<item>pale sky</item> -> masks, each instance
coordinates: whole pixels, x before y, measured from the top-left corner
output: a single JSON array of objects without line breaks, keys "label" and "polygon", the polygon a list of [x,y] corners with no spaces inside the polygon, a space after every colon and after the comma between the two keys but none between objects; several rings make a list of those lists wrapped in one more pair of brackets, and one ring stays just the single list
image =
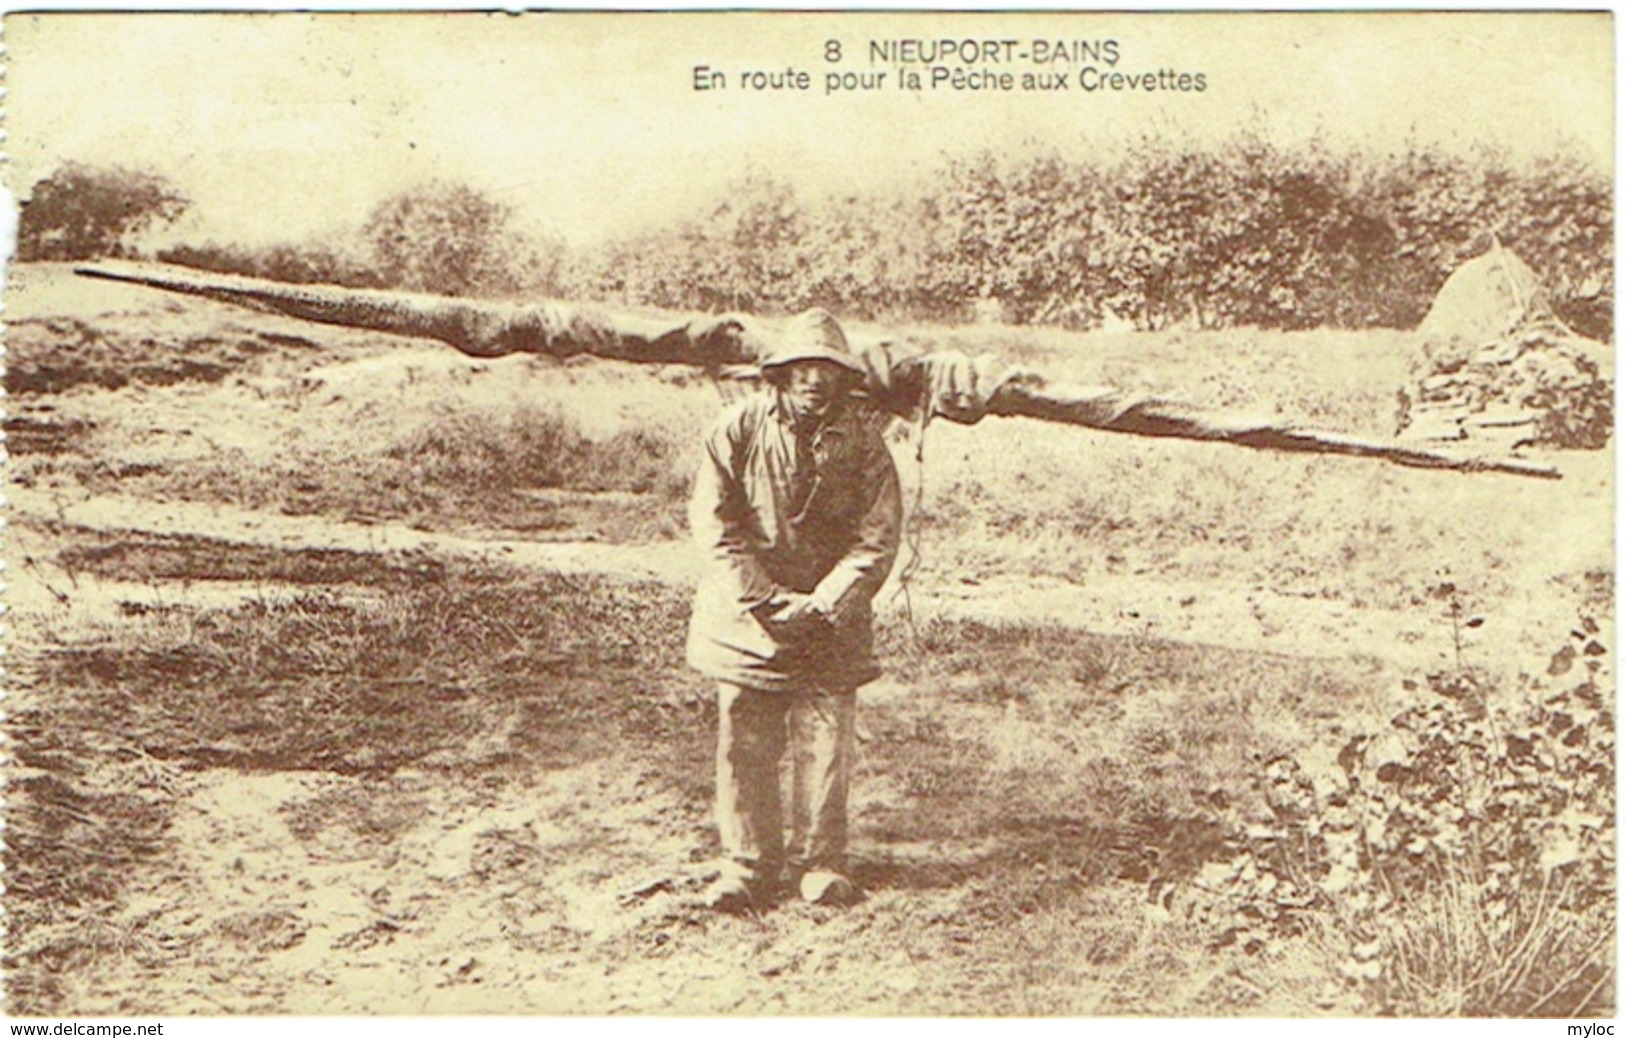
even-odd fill
[{"label": "pale sky", "polygon": [[[749,167],[774,173],[809,194],[909,188],[951,154],[1042,145],[1072,156],[1110,150],[1141,134],[1206,143],[1252,125],[1290,146],[1320,135],[1331,145],[1399,150],[1412,140],[1458,150],[1488,142],[1523,156],[1561,151],[1601,169],[1613,168],[1613,46],[1608,16],[1561,14],[834,14],[481,15],[280,13],[264,15],[44,14],[7,17],[7,184],[19,194],[66,159],[162,172],[194,199],[196,213],[186,237],[260,244],[355,226],[385,196],[434,176],[466,181],[576,242],[587,243],[693,212]],[[868,62],[867,41],[905,38],[1118,41],[1118,73],[1201,72],[1205,92],[1083,92],[1077,84],[1081,63],[1016,63],[1013,71],[1068,71],[1072,88],[1060,94],[896,90],[896,64]],[[825,40],[845,45],[844,71],[888,71],[888,82],[875,94],[824,96]],[[737,89],[739,72],[808,71],[813,89],[806,94],[750,94]],[[695,64],[724,70],[733,90],[693,91]]]}]

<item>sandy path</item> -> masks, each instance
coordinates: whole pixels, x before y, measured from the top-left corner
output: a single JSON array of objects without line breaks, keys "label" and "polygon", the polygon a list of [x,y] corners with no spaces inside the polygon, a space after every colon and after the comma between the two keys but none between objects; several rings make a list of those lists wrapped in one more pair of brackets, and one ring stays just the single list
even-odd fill
[{"label": "sandy path", "polygon": [[[908,595],[917,622],[936,617],[1056,625],[1109,634],[1140,636],[1237,649],[1318,657],[1361,656],[1410,668],[1433,668],[1445,661],[1449,633],[1430,614],[1354,607],[1341,601],[1284,595],[1262,587],[1237,584],[1177,585],[1147,577],[1101,573],[1084,585],[1049,577],[1003,576],[952,581],[924,573],[913,582]],[[489,539],[416,529],[399,523],[368,523],[263,512],[223,505],[108,495],[69,499],[18,487],[10,498],[14,557],[32,556],[34,565],[14,568],[10,602],[22,610],[50,608],[53,597],[43,568],[51,554],[48,538],[28,529],[30,518],[48,519],[110,534],[126,531],[210,538],[221,542],[285,549],[340,549],[364,553],[414,552],[576,574],[595,574],[678,585],[691,585],[698,576],[697,554],[678,543],[620,544]],[[200,604],[264,592],[264,585],[154,589],[132,584],[99,587],[82,576],[69,594],[137,602],[161,593],[171,602],[194,599]],[[891,587],[879,596],[882,612],[900,613],[906,600]],[[1508,601],[1501,606],[1526,618],[1539,603]]]}]

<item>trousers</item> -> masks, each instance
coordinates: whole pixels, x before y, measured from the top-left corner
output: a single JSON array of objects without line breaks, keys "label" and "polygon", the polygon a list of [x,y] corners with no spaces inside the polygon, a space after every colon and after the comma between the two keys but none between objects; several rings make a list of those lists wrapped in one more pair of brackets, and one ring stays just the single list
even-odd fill
[{"label": "trousers", "polygon": [[[719,685],[719,727],[715,816],[726,865],[744,879],[774,881],[785,864],[794,872],[823,869],[842,870],[847,840],[847,798],[855,751],[855,690],[795,689],[767,692],[724,683]],[[787,745],[790,749],[790,836],[786,844],[781,803],[780,769]]]}]

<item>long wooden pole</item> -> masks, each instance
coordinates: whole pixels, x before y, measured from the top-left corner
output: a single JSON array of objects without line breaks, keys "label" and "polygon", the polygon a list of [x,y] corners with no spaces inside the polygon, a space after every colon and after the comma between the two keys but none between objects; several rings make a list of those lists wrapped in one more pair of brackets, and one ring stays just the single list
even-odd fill
[{"label": "long wooden pole", "polygon": [[[684,364],[713,369],[756,363],[772,343],[771,325],[744,315],[701,315],[689,317],[551,302],[523,303],[471,300],[427,294],[286,283],[161,264],[105,263],[75,267],[80,275],[128,282],[282,313],[310,321],[442,341],[467,354],[484,357],[526,352],[561,357],[583,354],[637,363]],[[1051,383],[1039,373],[1006,369],[948,351],[895,360],[878,347],[860,351],[871,371],[870,394],[886,411],[912,417],[922,410],[970,425],[989,414],[1030,418],[1133,435],[1219,442],[1263,450],[1368,457],[1409,466],[1469,472],[1497,472],[1544,479],[1562,478],[1558,469],[1517,458],[1464,456],[1389,440],[1379,440],[1200,410],[1173,401],[1130,395],[1116,390]]]}]

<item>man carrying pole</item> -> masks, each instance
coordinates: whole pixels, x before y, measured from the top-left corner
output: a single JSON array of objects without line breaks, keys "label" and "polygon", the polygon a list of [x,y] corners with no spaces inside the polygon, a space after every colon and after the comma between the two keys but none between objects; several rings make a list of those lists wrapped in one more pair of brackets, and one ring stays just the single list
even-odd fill
[{"label": "man carrying pole", "polygon": [[[759,363],[766,390],[726,410],[707,438],[690,508],[691,529],[709,562],[696,595],[688,646],[689,663],[719,683],[716,817],[724,858],[722,873],[707,893],[707,904],[721,911],[742,912],[767,904],[785,872],[807,901],[848,905],[859,893],[843,871],[847,831],[847,796],[855,748],[855,691],[879,674],[873,651],[871,601],[892,569],[901,533],[901,498],[896,468],[875,422],[868,422],[850,398],[866,376],[833,316],[816,308],[795,317]],[[785,841],[778,770],[787,745],[790,749],[790,835]]]}]

